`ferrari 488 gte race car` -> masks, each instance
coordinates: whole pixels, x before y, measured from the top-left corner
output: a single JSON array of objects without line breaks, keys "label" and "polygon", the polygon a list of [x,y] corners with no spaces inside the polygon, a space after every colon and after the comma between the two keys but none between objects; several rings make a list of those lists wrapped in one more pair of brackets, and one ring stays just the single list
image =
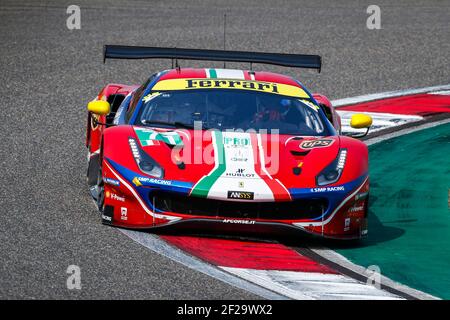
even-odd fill
[{"label": "ferrari 488 gte race car", "polygon": [[[89,150],[88,181],[91,193],[102,215],[102,223],[127,228],[140,228],[173,227],[265,232],[272,230],[297,230],[328,238],[353,239],[363,237],[367,232],[368,197],[369,192],[368,169],[368,151],[365,144],[351,137],[340,135],[340,118],[325,96],[311,93],[298,81],[288,76],[272,73],[248,70],[184,68],[178,67],[178,59],[263,63],[283,66],[321,69],[321,57],[312,55],[260,53],[252,52],[119,46],[105,46],[104,59],[127,59],[166,58],[176,62],[175,67],[152,75],[141,85],[108,84],[88,106],[87,146]],[[372,121],[368,116],[357,114],[351,118],[353,128],[369,128]]]}]

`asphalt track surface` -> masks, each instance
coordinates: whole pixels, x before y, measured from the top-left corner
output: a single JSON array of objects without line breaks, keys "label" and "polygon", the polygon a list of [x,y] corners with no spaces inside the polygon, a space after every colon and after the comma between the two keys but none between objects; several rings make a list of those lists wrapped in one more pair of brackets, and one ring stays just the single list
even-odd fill
[{"label": "asphalt track surface", "polygon": [[[86,119],[85,106],[107,82],[140,83],[153,72],[170,67],[169,61],[112,61],[102,64],[102,45],[107,43],[219,49],[223,47],[222,23],[223,13],[227,14],[227,49],[322,54],[324,63],[321,75],[309,70],[294,70],[271,67],[265,68],[297,76],[309,88],[323,93],[334,99],[369,93],[435,85],[449,82],[448,55],[450,43],[450,1],[375,1],[381,8],[381,30],[366,29],[367,7],[373,1],[316,1],[309,3],[293,1],[194,2],[148,1],[22,1],[2,0],[0,4],[0,100],[1,104],[0,203],[0,298],[205,299],[252,299],[258,297],[171,261],[139,245],[116,229],[101,225],[99,216],[91,202],[85,179],[86,153],[84,142]],[[66,285],[66,269],[71,263],[81,267],[82,290],[67,290]],[[81,6],[81,30],[66,29],[66,9],[71,3]],[[182,62],[182,65],[221,66],[217,64]],[[227,67],[247,67],[237,63]]]}]

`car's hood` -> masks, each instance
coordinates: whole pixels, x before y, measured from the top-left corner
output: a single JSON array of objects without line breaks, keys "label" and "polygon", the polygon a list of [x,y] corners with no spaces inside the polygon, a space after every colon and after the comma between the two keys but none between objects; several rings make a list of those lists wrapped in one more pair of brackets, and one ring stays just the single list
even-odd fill
[{"label": "car's hood", "polygon": [[[310,188],[315,187],[316,177],[320,171],[334,160],[338,153],[340,141],[339,136],[321,137],[314,137],[234,132],[179,130],[168,130],[134,127],[135,132],[144,150],[165,169],[165,179],[189,182],[193,184],[192,194],[212,198],[251,197],[256,200],[267,201],[290,199],[288,189],[295,188]],[[234,191],[238,193],[229,194]],[[248,192],[253,194],[244,194]]]}]

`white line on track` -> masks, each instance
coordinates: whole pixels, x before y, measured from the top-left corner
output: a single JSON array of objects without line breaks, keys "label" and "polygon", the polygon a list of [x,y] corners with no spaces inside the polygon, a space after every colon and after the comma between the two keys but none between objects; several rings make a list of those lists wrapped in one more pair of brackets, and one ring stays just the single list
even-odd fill
[{"label": "white line on track", "polygon": [[[309,249],[319,255],[325,259],[333,262],[345,268],[365,277],[368,276],[367,269],[362,266],[355,264],[340,254],[335,251],[325,247],[317,247]],[[382,284],[399,291],[421,300],[438,300],[439,298],[418,290],[412,288],[397,282],[396,282],[381,274],[380,275],[380,280]]]},{"label": "white line on track", "polygon": [[425,93],[439,91],[450,90],[450,84],[448,85],[441,85],[437,86],[427,87],[416,89],[411,89],[394,91],[379,93],[364,95],[348,98],[333,100],[332,103],[333,106],[338,107],[345,105],[351,105],[359,103],[367,102],[375,100],[382,99],[397,97],[408,95]]},{"label": "white line on track", "polygon": [[124,234],[131,238],[133,240],[147,248],[163,256],[194,270],[205,274],[233,286],[252,293],[264,298],[272,300],[285,300],[287,297],[268,289],[259,286],[223,271],[215,266],[211,265],[183,252],[182,250],[173,247],[156,235],[145,232],[122,229],[118,229]]},{"label": "white line on track", "polygon": [[366,284],[341,274],[326,274],[315,272],[282,271],[278,270],[259,270],[240,268],[219,267],[222,269],[264,287],[272,289],[292,299],[301,300],[346,300],[350,299],[355,300],[401,300],[402,298],[383,290],[379,289],[374,286]]}]

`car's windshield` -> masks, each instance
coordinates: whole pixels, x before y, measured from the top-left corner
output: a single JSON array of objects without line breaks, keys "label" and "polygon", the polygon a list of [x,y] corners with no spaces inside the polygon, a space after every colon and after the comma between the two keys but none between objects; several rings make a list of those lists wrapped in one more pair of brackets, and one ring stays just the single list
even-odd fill
[{"label": "car's windshield", "polygon": [[147,95],[143,100],[144,105],[140,109],[136,124],[147,126],[162,126],[193,127],[195,121],[201,121],[204,128],[223,130],[247,130],[252,129],[257,131],[266,130],[270,133],[277,129],[280,134],[287,134],[313,136],[320,136],[331,135],[323,119],[319,114],[319,107],[309,100],[269,93],[243,90],[206,89],[208,90],[185,90],[158,92]]}]

